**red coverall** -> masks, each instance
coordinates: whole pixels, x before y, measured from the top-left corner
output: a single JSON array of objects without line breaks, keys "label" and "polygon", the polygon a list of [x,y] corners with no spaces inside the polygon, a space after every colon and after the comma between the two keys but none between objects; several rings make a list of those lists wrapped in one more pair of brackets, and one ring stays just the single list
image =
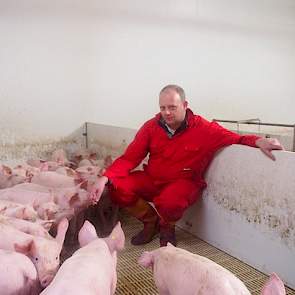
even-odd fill
[{"label": "red coverall", "polygon": [[[105,174],[113,184],[111,190],[111,197],[120,207],[131,206],[136,202],[139,197],[149,201],[153,202],[158,212],[163,219],[168,222],[175,222],[181,218],[186,208],[197,200],[206,184],[204,180],[204,173],[217,150],[232,144],[241,144],[256,147],[255,142],[259,137],[252,135],[241,136],[222,127],[215,122],[210,122],[198,115],[194,115],[190,109],[187,109],[186,119],[187,127],[182,131],[169,138],[166,131],[159,123],[161,117],[160,113],[145,123],[137,133],[135,137],[122,156],[115,160],[113,164],[108,168]],[[144,171],[131,171],[140,164],[149,153],[148,164],[144,167]]]}]

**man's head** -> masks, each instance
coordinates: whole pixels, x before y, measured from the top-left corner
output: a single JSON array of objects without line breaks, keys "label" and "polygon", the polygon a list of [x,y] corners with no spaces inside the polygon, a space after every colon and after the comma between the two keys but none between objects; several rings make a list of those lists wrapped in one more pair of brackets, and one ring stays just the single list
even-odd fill
[{"label": "man's head", "polygon": [[185,118],[187,106],[188,104],[186,100],[184,90],[180,87],[176,85],[167,85],[160,91],[159,98],[159,102],[160,110],[162,117],[166,123],[169,127],[175,130],[180,126],[182,122]]}]

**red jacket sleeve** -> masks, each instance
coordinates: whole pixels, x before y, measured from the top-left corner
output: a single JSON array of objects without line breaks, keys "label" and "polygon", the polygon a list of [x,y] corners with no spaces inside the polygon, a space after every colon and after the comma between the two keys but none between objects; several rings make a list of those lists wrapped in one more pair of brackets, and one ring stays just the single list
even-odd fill
[{"label": "red jacket sleeve", "polygon": [[137,133],[133,141],[129,145],[123,155],[116,159],[110,167],[106,171],[104,174],[106,176],[110,179],[118,177],[123,177],[128,175],[131,170],[137,167],[146,156],[149,150],[149,127],[145,123]]},{"label": "red jacket sleeve", "polygon": [[257,147],[255,143],[257,139],[261,138],[260,137],[255,135],[240,135],[225,128],[221,126],[217,123],[216,122],[212,122],[211,124],[210,122],[210,136],[212,139],[213,145],[213,149],[216,150],[228,146],[232,144],[238,144],[247,145],[253,147]]}]

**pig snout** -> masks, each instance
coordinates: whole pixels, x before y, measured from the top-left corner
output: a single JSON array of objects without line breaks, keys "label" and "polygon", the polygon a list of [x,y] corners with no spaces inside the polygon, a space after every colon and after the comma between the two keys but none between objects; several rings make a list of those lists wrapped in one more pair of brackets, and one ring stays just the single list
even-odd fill
[{"label": "pig snout", "polygon": [[55,275],[54,273],[49,273],[50,274],[46,274],[44,277],[40,278],[40,282],[41,286],[45,288],[46,287],[51,283]]}]

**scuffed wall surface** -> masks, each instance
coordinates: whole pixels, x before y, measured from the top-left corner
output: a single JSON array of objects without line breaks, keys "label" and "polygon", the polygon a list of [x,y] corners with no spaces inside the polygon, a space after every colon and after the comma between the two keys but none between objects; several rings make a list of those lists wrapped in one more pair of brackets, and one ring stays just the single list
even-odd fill
[{"label": "scuffed wall surface", "polygon": [[[220,156],[215,159],[210,168],[207,175],[208,187],[205,193],[207,197],[213,198],[215,202],[225,209],[233,212],[244,217],[250,223],[261,224],[272,230],[274,234],[290,247],[295,249],[295,176],[294,172],[295,156],[293,153],[281,152],[277,152],[279,160],[275,162],[267,159],[261,154],[247,147],[234,147],[224,150]],[[251,155],[250,162],[246,163],[249,152]],[[244,156],[247,149],[247,157]]]},{"label": "scuffed wall surface", "polygon": [[49,136],[38,136],[31,134],[23,134],[21,137],[13,132],[9,132],[6,128],[2,133],[0,137],[0,163],[3,163],[13,165],[17,163],[23,162],[30,158],[35,158],[48,159],[54,150],[60,149],[64,149],[70,154],[75,150],[80,148],[85,147],[85,138],[83,135],[85,127],[84,125],[79,128],[70,134],[63,137],[54,137],[50,138]]},{"label": "scuffed wall surface", "polygon": [[135,129],[124,128],[120,127],[91,123],[87,123],[88,146],[100,152],[99,157],[103,158],[108,155],[111,155],[116,158],[122,154],[125,150],[128,144],[131,142],[135,135],[136,131]]}]

